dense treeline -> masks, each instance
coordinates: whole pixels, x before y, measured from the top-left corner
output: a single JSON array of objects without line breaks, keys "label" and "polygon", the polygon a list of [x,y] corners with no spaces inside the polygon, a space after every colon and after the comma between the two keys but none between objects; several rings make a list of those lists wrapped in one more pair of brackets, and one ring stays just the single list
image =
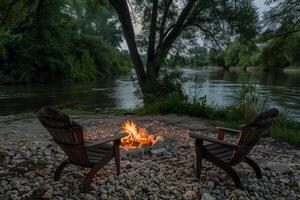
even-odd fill
[{"label": "dense treeline", "polygon": [[289,66],[297,67],[300,66],[300,33],[293,33],[283,38],[281,37],[277,37],[270,40],[265,40],[262,36],[258,36],[256,40],[250,42],[244,41],[239,38],[237,38],[227,44],[224,52],[215,47],[210,48],[198,47],[192,48],[186,53],[177,53],[169,57],[168,64],[171,66],[187,66],[193,68],[209,66],[218,66],[227,68],[230,67],[240,67],[246,69],[247,67],[254,66],[261,68],[266,71],[270,71],[279,70]]},{"label": "dense treeline", "polygon": [[270,0],[265,3],[271,7],[265,12],[261,21],[256,21],[257,25],[261,24],[257,35],[254,37],[246,39],[239,36],[231,37],[223,40],[223,45],[215,44],[209,45],[205,47],[194,47],[187,51],[179,51],[177,52],[169,58],[169,62],[178,66],[200,67],[209,65],[220,66],[225,68],[234,67],[241,67],[245,69],[250,66],[256,66],[261,68],[266,71],[280,70],[288,66],[300,66],[300,17],[299,13],[300,5],[300,1],[290,0],[279,1],[277,0]]},{"label": "dense treeline", "polygon": [[108,76],[122,73],[128,70],[131,64],[128,53],[117,49],[121,41],[121,32],[118,28],[114,13],[107,8],[96,1],[71,0],[73,1],[57,0],[22,0],[10,1],[4,0],[0,2],[0,17],[1,21],[0,36],[0,81],[40,81],[63,80],[92,80],[99,76]]}]

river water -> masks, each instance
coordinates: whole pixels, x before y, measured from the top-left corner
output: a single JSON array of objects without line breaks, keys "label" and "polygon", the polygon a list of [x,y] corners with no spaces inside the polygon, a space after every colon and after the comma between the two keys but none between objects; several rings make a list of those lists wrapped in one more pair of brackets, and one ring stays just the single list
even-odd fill
[{"label": "river water", "polygon": [[[131,80],[131,76],[135,73],[131,72],[129,74],[109,79],[98,80],[94,82],[64,82],[49,84],[33,84],[11,85],[0,85],[0,114],[3,115],[14,113],[32,111],[38,110],[41,106],[54,106],[61,105],[76,104],[90,108],[132,108],[142,105],[142,102],[134,95],[135,89],[134,85]],[[192,97],[196,95],[206,95],[208,104],[224,106],[234,104],[235,101],[233,97],[235,92],[239,90],[244,83],[251,83],[256,85],[262,96],[266,99],[269,106],[274,106],[279,107],[281,111],[285,112],[291,117],[300,120],[300,73],[282,73],[247,72],[241,71],[226,72],[213,68],[206,69],[182,69],[184,81],[183,86],[184,91],[188,96]]]}]

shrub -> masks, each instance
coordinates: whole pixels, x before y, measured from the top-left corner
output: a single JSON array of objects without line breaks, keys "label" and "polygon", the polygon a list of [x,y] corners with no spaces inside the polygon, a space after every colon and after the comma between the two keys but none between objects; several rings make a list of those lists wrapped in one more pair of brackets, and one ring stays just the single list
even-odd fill
[{"label": "shrub", "polygon": [[259,55],[259,62],[262,67],[266,70],[268,71],[271,70],[276,70],[281,69],[289,65],[289,63],[284,54],[284,49],[283,49],[285,41],[281,39],[274,39],[271,43],[262,48],[262,49]]}]

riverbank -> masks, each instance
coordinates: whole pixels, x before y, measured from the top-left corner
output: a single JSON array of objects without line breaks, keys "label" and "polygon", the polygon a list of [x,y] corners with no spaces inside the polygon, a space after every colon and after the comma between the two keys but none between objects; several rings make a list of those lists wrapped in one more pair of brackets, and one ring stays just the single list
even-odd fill
[{"label": "riverbank", "polygon": [[[241,71],[252,72],[260,72],[258,71],[264,72],[264,71],[263,67],[255,66],[250,66],[245,69],[244,67],[238,67],[234,66],[236,67],[229,67],[228,71],[233,71],[231,72],[237,71],[237,72]],[[290,66],[283,68],[281,71],[285,73],[300,73],[300,66]],[[223,67],[215,66],[203,66],[205,67],[193,68],[190,69],[207,69],[212,70],[223,71],[224,69]],[[266,71],[265,73],[267,73]]]},{"label": "riverbank", "polygon": [[[159,115],[168,117],[169,114],[174,114],[179,116],[183,115],[205,120],[214,126],[220,126],[229,128],[240,129],[246,124],[250,122],[250,120],[246,120],[247,116],[244,115],[247,113],[239,113],[234,107],[214,107],[204,106],[196,103],[194,104],[184,103],[180,101],[176,102],[176,98],[171,98],[171,103],[169,98],[164,101],[159,101],[154,104],[136,109],[86,109],[78,107],[63,107],[57,108],[69,115],[81,116],[92,115],[96,117],[100,115],[121,116],[127,117],[127,115],[132,116],[141,117],[146,116]],[[291,119],[284,114],[280,114],[276,122],[269,132],[267,136],[272,138],[277,141],[286,142],[290,143],[291,145],[300,146],[300,122]],[[28,112],[26,113],[20,113],[12,115],[0,116],[0,123],[12,122],[15,120],[30,118],[35,118],[37,115],[33,112]]]},{"label": "riverbank", "polygon": [[[215,138],[215,126],[207,120],[181,115],[162,115],[142,116],[126,115],[95,114],[91,115],[71,116],[91,132],[97,131],[102,134],[109,134],[120,130],[121,123],[128,119],[133,119],[144,127],[165,138],[165,144],[168,154],[159,156],[151,155],[144,155],[140,157],[121,157],[121,176],[116,176],[114,161],[110,162],[96,177],[92,184],[92,189],[88,194],[81,193],[83,181],[88,171],[73,166],[66,168],[60,181],[53,181],[53,174],[55,169],[61,161],[65,159],[65,155],[56,144],[54,144],[47,130],[42,127],[35,117],[15,117],[11,116],[0,120],[0,152],[1,156],[0,177],[0,198],[7,199],[36,199],[40,198],[51,199],[124,199],[208,199],[218,200],[229,199],[286,199],[295,200],[300,198],[300,167],[298,161],[300,157],[300,150],[285,143],[277,142],[270,138],[263,138],[259,145],[255,146],[250,156],[258,162],[262,170],[263,178],[258,181],[251,168],[244,164],[239,165],[236,169],[245,188],[241,190],[236,189],[231,179],[225,172],[208,162],[203,162],[203,172],[199,181],[195,176],[194,166],[195,162],[194,141],[187,135],[191,131],[199,131]],[[236,139],[234,135],[226,135],[226,140],[232,141]]]}]

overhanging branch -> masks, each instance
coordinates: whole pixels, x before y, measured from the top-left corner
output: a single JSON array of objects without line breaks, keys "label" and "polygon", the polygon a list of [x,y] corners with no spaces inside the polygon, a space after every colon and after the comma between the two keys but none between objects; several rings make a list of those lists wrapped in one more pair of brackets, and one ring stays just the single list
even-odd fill
[{"label": "overhanging branch", "polygon": [[218,41],[215,36],[212,32],[204,28],[197,24],[192,24],[192,26],[194,26],[198,28],[202,31],[209,35],[214,41],[215,43],[222,53],[224,55],[225,53]]},{"label": "overhanging branch", "polygon": [[[182,32],[184,24],[186,19],[193,7],[193,5],[198,1],[196,0],[189,0],[188,2],[181,12],[176,22],[173,27],[169,30],[169,34],[164,34],[165,36],[164,40],[162,42],[161,46],[159,46],[159,51],[160,55],[158,55],[162,58],[164,58],[174,42],[181,32]],[[160,69],[156,69],[157,71]]]}]

